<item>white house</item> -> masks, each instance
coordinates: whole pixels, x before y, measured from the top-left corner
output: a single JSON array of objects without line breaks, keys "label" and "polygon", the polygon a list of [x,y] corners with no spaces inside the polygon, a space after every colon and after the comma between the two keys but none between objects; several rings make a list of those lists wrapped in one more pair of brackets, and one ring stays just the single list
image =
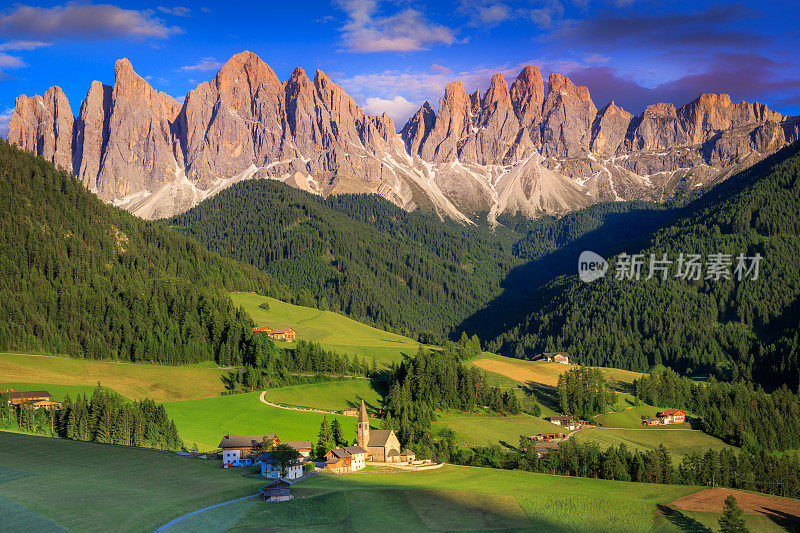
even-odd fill
[{"label": "white house", "polygon": [[563,427],[566,429],[571,431],[578,428],[579,426],[578,422],[570,415],[559,415],[546,418],[545,419],[552,423]]},{"label": "white house", "polygon": [[233,467],[240,467],[251,466],[264,446],[264,443],[268,443],[274,446],[281,442],[274,433],[266,435],[248,435],[234,436],[226,435],[221,441],[218,447],[222,450],[222,464],[224,468]]},{"label": "white house", "polygon": [[256,464],[260,464],[261,470],[261,476],[273,479],[282,478],[288,480],[293,480],[303,476],[303,466],[300,461],[296,461],[289,466],[285,475],[281,475],[279,465],[274,462],[271,454],[268,452],[263,454],[256,460]]}]

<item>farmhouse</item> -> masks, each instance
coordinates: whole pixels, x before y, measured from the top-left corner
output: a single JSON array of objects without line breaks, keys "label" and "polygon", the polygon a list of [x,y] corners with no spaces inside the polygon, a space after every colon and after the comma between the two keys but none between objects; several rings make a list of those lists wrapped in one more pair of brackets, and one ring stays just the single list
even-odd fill
[{"label": "farmhouse", "polygon": [[550,362],[553,362],[570,365],[569,358],[569,354],[565,352],[554,352],[552,353],[543,353],[542,356],[543,359]]},{"label": "farmhouse", "polygon": [[283,478],[279,478],[261,488],[260,493],[263,500],[270,501],[284,501],[292,499],[290,488],[291,486],[291,482]]},{"label": "farmhouse", "polygon": [[269,335],[273,340],[277,340],[289,342],[294,342],[296,337],[296,332],[291,328],[282,328],[278,329],[273,329]]},{"label": "farmhouse", "polygon": [[257,327],[253,327],[252,332],[262,332],[267,334],[271,339],[289,342],[294,342],[296,338],[296,331],[291,328],[280,328],[274,329],[268,326],[261,326]]},{"label": "farmhouse", "polygon": [[295,449],[299,453],[302,458],[308,459],[313,448],[313,445],[311,441],[301,441],[297,442],[287,442],[283,443]]},{"label": "farmhouse", "polygon": [[367,451],[360,446],[350,446],[341,448],[334,448],[326,454],[326,463],[325,468],[335,473],[341,473],[354,472],[364,468],[367,455]]},{"label": "farmhouse", "polygon": [[354,408],[347,408],[342,411],[342,414],[346,416],[357,416],[359,412],[359,410],[358,409],[353,407]]},{"label": "farmhouse", "polygon": [[14,406],[16,406],[24,404],[33,407],[34,410],[41,408],[48,410],[52,409],[61,410],[61,403],[52,401],[50,392],[44,391],[17,391],[12,389],[0,391],[0,393],[8,394],[10,398],[9,403]]},{"label": "farmhouse", "polygon": [[261,469],[261,475],[265,477],[277,479],[280,478],[289,480],[293,480],[303,476],[303,466],[299,460],[294,461],[291,465],[289,465],[285,474],[281,476],[280,466],[275,462],[271,452],[265,452],[257,458],[256,463],[260,465]]},{"label": "farmhouse", "polygon": [[552,423],[563,427],[571,431],[578,428],[579,424],[572,415],[559,415],[546,418],[545,419]]},{"label": "farmhouse", "polygon": [[660,420],[662,424],[672,424],[681,423],[685,422],[686,416],[686,412],[678,409],[669,409],[657,414],[657,416]]},{"label": "farmhouse", "polygon": [[383,462],[402,462],[400,445],[399,441],[393,430],[389,429],[370,429],[368,418],[364,401],[362,399],[360,411],[357,422],[358,446],[365,449],[370,459],[374,461]]},{"label": "farmhouse", "polygon": [[227,435],[223,438],[218,447],[222,450],[222,464],[224,468],[232,467],[251,466],[262,450],[264,442],[268,445],[276,446],[281,443],[276,434],[268,434],[266,435],[254,435],[232,436]]}]

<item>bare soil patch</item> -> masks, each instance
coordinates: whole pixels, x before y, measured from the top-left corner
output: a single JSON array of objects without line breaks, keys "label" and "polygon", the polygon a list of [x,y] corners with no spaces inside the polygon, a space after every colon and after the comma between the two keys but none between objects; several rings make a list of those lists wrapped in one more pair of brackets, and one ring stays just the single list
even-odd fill
[{"label": "bare soil patch", "polygon": [[745,514],[758,514],[770,517],[776,517],[800,526],[800,500],[796,500],[746,492],[724,488],[716,488],[714,489],[704,489],[698,492],[677,499],[668,504],[682,510],[721,513],[724,507],[724,501],[729,495],[733,495]]}]

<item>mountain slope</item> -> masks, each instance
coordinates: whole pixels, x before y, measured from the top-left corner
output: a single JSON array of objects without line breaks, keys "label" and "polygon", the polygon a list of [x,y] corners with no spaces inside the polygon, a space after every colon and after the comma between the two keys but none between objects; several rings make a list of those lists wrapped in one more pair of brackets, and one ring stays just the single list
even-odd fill
[{"label": "mountain slope", "polygon": [[240,363],[245,352],[259,349],[250,337],[251,318],[234,307],[226,290],[246,290],[285,297],[285,290],[268,275],[205,250],[197,242],[155,223],[145,222],[120,209],[105,205],[70,174],[56,170],[52,164],[0,141],[0,351],[49,352],[83,357],[176,363],[215,360],[224,364]]},{"label": "mountain slope", "polygon": [[509,270],[520,263],[512,254],[512,248],[519,235],[500,227],[495,231],[439,220],[421,213],[409,213],[374,195],[340,195],[323,199],[270,180],[252,180],[237,184],[185,213],[165,222],[200,241],[211,250],[256,266],[270,274],[297,294],[301,305],[311,305],[343,312],[353,318],[411,335],[427,332],[441,338],[463,319],[500,293],[500,282]]},{"label": "mountain slope", "polygon": [[54,85],[41,96],[18,96],[9,126],[9,141],[74,172],[85,185],[104,199],[150,220],[180,213],[241,180],[266,177],[321,196],[346,193],[376,193],[407,210],[422,208],[465,223],[480,212],[493,224],[502,213],[521,213],[526,217],[569,212],[598,202],[636,199],[660,201],[723,180],[735,171],[751,165],[800,137],[800,122],[755,103],[733,103],[727,94],[704,94],[679,109],[669,102],[650,105],[637,117],[610,103],[598,111],[588,90],[555,73],[550,75],[546,89],[539,68],[527,65],[509,88],[501,73],[493,76],[486,92],[467,94],[461,82],[449,83],[436,111],[426,102],[398,134],[389,116],[368,116],[343,89],[318,69],[311,80],[299,67],[283,83],[266,63],[249,51],[232,56],[210,81],[201,83],[180,102],[153,89],[124,58],[116,61],[114,87],[93,81],[76,118],[62,90]]},{"label": "mountain slope", "polygon": [[642,371],[660,362],[683,372],[712,372],[734,377],[745,376],[773,386],[787,383],[795,389],[800,383],[800,255],[800,143],[796,143],[726,182],[692,204],[690,213],[659,231],[642,246],[625,252],[662,255],[675,259],[681,253],[730,253],[734,258],[740,253],[762,255],[758,279],[685,281],[681,279],[616,280],[614,262],[603,279],[589,284],[579,282],[575,276],[562,277],[537,292],[527,318],[490,343],[491,349],[530,355],[543,351],[567,350],[581,363],[614,366]]}]

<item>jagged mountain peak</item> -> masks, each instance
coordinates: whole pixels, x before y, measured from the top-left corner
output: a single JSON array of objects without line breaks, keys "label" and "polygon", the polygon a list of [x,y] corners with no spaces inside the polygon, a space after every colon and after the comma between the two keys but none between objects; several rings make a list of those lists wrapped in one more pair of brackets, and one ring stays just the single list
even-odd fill
[{"label": "jagged mountain peak", "polygon": [[316,70],[312,81],[299,66],[284,83],[257,54],[245,51],[232,56],[211,79],[190,90],[182,103],[150,86],[124,57],[116,62],[113,88],[93,81],[75,119],[64,92],[54,85],[41,96],[19,96],[9,126],[9,140],[74,172],[85,185],[100,196],[149,219],[183,211],[237,181],[255,177],[279,180],[312,193],[325,195],[343,192],[376,193],[409,210],[420,206],[465,222],[475,212],[488,212],[493,222],[501,212],[521,212],[528,216],[569,211],[597,201],[640,198],[663,199],[691,188],[708,185],[800,137],[800,120],[782,116],[761,103],[733,102],[728,94],[705,93],[679,109],[670,103],[652,104],[636,117],[612,102],[597,111],[586,86],[578,86],[559,73],[550,73],[546,90],[540,69],[534,65],[525,65],[509,87],[502,73],[493,75],[485,92],[467,92],[462,80],[447,83],[436,111],[427,100],[398,133],[389,115],[370,116],[322,70]]}]

